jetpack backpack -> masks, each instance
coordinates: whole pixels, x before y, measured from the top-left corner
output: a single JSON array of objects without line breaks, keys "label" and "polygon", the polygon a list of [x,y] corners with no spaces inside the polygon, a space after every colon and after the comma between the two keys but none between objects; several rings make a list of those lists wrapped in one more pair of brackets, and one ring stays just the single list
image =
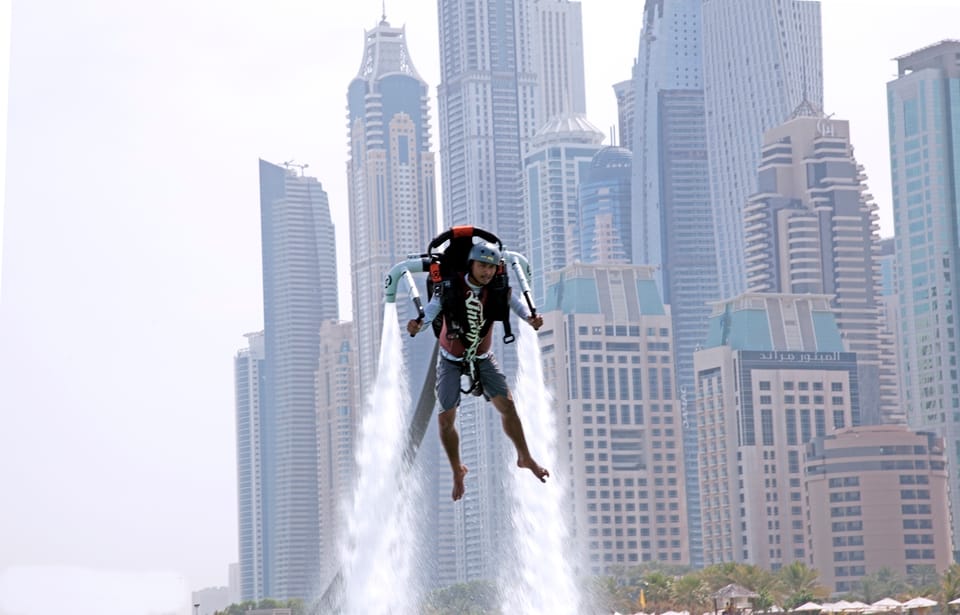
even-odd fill
[{"label": "jetpack backpack", "polygon": [[[458,339],[467,346],[466,336],[469,325],[466,314],[464,275],[469,271],[468,257],[476,238],[497,245],[502,255],[504,248],[502,242],[491,232],[471,226],[456,226],[440,234],[431,241],[428,247],[430,277],[427,286],[428,300],[436,294],[440,295],[442,308],[440,313],[431,324],[435,334],[439,338],[445,321],[447,325],[447,334],[450,339]],[[502,257],[495,276],[486,287],[486,299],[484,303],[484,324],[479,334],[481,339],[487,334],[494,321],[501,321],[504,331],[503,343],[512,343],[515,338],[510,327],[510,288],[508,274]]]}]

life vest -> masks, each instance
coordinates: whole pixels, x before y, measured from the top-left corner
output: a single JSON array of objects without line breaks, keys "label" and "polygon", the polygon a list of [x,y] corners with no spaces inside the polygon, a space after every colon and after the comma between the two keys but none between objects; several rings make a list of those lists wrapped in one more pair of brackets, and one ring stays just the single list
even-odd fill
[{"label": "life vest", "polygon": [[[468,322],[466,300],[469,289],[464,279],[468,264],[467,258],[475,235],[503,247],[496,235],[475,227],[453,227],[433,240],[428,248],[430,278],[428,285],[428,297],[439,293],[441,300],[441,311],[432,324],[435,335],[441,339],[441,344],[458,341],[460,352],[456,352],[445,346],[446,350],[455,356],[461,357],[464,350],[470,350],[470,337],[475,341]],[[488,348],[491,327],[494,321],[502,321],[504,329],[504,343],[515,341],[510,326],[510,290],[509,279],[505,265],[502,260],[491,282],[482,289],[480,301],[483,306],[481,329],[478,334],[482,346]],[[443,252],[434,252],[435,248],[448,241],[449,243]],[[477,350],[477,354],[481,354],[487,350]],[[449,344],[453,348],[457,348],[457,344]]]},{"label": "life vest", "polygon": [[438,319],[441,323],[438,335],[442,347],[452,356],[470,359],[488,352],[492,338],[492,324],[499,319],[503,324],[507,343],[512,340],[509,319],[509,305],[510,289],[506,275],[498,272],[490,283],[481,289],[478,297],[470,288],[464,279],[465,274],[457,274],[451,280],[443,282],[440,290],[442,310]]}]

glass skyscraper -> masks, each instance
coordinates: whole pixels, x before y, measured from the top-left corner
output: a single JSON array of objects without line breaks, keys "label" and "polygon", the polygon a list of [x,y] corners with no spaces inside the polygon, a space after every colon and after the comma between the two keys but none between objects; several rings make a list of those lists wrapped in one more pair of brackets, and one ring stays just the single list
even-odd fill
[{"label": "glass skyscraper", "polygon": [[335,236],[326,192],[315,178],[301,175],[298,171],[260,160],[260,184],[264,311],[264,356],[260,408],[260,457],[262,540],[262,594],[256,598],[269,597],[279,599],[308,598],[316,588],[320,554],[317,464],[316,372],[319,365],[321,323],[338,318]]},{"label": "glass skyscraper", "polygon": [[264,360],[263,332],[247,334],[248,348],[240,350],[234,360],[236,419],[238,521],[239,586],[242,600],[254,600],[264,596],[263,579],[264,575],[262,510],[261,441],[260,427],[261,393],[263,388]]},{"label": "glass skyscraper", "polygon": [[537,88],[536,64],[531,43],[534,3],[522,0],[493,1],[441,0],[439,6],[441,82],[438,89],[444,225],[470,224],[495,232],[510,249],[525,252],[524,206],[522,179],[522,157],[539,125],[536,118]]},{"label": "glass skyscraper", "polygon": [[[354,359],[357,389],[351,411],[357,413],[353,425],[360,426],[367,399],[377,377],[384,312],[384,278],[392,266],[413,254],[423,253],[437,232],[436,169],[431,140],[428,86],[418,73],[410,56],[405,27],[392,27],[384,18],[373,29],[365,32],[362,62],[347,91],[349,144],[348,178],[351,237],[351,278],[353,282],[353,327],[355,335]],[[416,337],[402,336],[411,399],[417,400],[427,371],[434,368],[429,359],[435,336],[426,332]],[[435,429],[430,429],[418,453],[423,467],[434,470],[439,447]],[[400,283],[396,304],[401,331],[414,313],[405,283]],[[423,302],[427,300],[424,275],[415,275]],[[340,491],[351,494],[355,481],[348,486],[340,483]],[[323,503],[331,513],[343,502]],[[432,506],[425,513],[432,523],[436,507]]]},{"label": "glass skyscraper", "polygon": [[764,132],[787,120],[795,108],[806,100],[819,109],[823,108],[821,23],[819,2],[807,0],[704,0],[702,4],[703,18],[703,84],[707,135],[711,206],[714,213],[715,232],[722,297],[726,299],[740,294],[745,288],[742,211],[748,197],[756,191],[756,171]]},{"label": "glass skyscraper", "polygon": [[708,176],[708,162],[702,72],[701,0],[648,0],[644,12],[644,22],[634,74],[632,137],[633,165],[632,184],[632,262],[654,266],[664,302],[671,306],[677,377],[677,395],[682,419],[688,523],[692,565],[698,565],[701,560],[699,499],[694,398],[693,353],[706,337],[709,312],[708,302],[720,299]]},{"label": "glass skyscraper", "polygon": [[[350,151],[348,173],[351,244],[351,276],[353,283],[353,318],[355,324],[359,401],[374,383],[379,355],[383,315],[383,279],[393,265],[425,250],[430,240],[437,234],[434,155],[430,150],[429,89],[414,67],[407,46],[405,28],[394,28],[384,19],[372,30],[365,32],[363,56],[359,70],[348,89],[348,123]],[[413,315],[402,312],[407,305],[405,284],[397,301],[402,322]],[[432,341],[423,336],[414,342],[417,347],[432,346]],[[422,381],[422,369],[411,374],[411,382]]]},{"label": "glass skyscraper", "polygon": [[527,256],[536,266],[531,284],[536,304],[542,304],[545,297],[545,278],[548,272],[556,271],[581,260],[580,245],[581,216],[578,187],[597,152],[602,148],[603,135],[579,113],[553,117],[534,137],[530,151],[524,160],[525,186],[529,208],[530,250]]},{"label": "glass skyscraper", "polygon": [[579,204],[581,220],[579,236],[581,261],[585,263],[624,264],[631,262],[631,226],[630,222],[631,200],[631,176],[632,154],[630,150],[615,146],[609,146],[600,150],[592,159],[582,176],[579,187]]},{"label": "glass skyscraper", "polygon": [[960,41],[950,40],[898,57],[898,77],[887,85],[891,172],[895,231],[896,275],[899,286],[898,336],[901,355],[901,387],[906,403],[907,421],[912,429],[935,432],[945,439],[949,470],[954,544],[960,544],[956,517],[960,508],[960,379],[958,363],[958,282],[960,258],[958,224],[960,217],[960,63]]},{"label": "glass skyscraper", "polygon": [[[529,0],[442,0],[438,2],[441,82],[438,90],[444,226],[473,225],[496,233],[508,249],[529,254],[526,202],[523,180],[523,160],[538,129],[550,119],[539,115],[583,112],[575,106],[583,99],[583,61],[570,56],[582,53],[578,3],[556,0],[536,2]],[[459,411],[462,462],[470,468],[465,498],[456,504],[451,503],[446,488],[440,491],[436,584],[443,585],[471,580],[496,578],[502,566],[501,552],[509,543],[509,520],[502,473],[510,470],[511,445],[503,433],[495,410],[474,399],[465,399]],[[562,71],[568,89],[543,87],[543,80]],[[515,355],[497,350],[509,379],[513,375]],[[448,469],[441,472],[442,485],[450,481]],[[530,262],[534,270],[543,264]]]}]

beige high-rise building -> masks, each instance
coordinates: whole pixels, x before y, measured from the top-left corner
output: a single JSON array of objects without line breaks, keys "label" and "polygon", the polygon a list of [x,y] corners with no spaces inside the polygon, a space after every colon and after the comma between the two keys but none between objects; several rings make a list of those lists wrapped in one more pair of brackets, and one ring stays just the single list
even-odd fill
[{"label": "beige high-rise building", "polygon": [[583,574],[604,574],[616,565],[635,565],[648,560],[680,565],[689,563],[680,402],[676,397],[670,314],[657,289],[652,266],[577,264],[555,273],[549,278],[543,314],[545,322],[539,333],[546,383],[555,396],[562,426],[565,422],[568,466],[562,474],[570,479],[572,525],[582,561],[588,562]]},{"label": "beige high-rise building", "polygon": [[316,381],[317,434],[318,450],[318,494],[320,513],[320,539],[321,547],[320,580],[324,588],[339,570],[339,539],[347,533],[343,507],[349,503],[355,482],[355,441],[360,419],[354,386],[356,353],[354,347],[354,324],[349,322],[326,321],[320,327],[320,353]]},{"label": "beige high-rise building", "polygon": [[828,117],[808,102],[798,107],[790,119],[765,132],[756,190],[744,208],[744,229],[745,263],[748,292],[811,293],[830,295],[840,332],[849,351],[857,353],[861,411],[864,424],[905,423],[905,414],[898,397],[896,361],[892,337],[883,318],[881,287],[880,246],[877,207],[867,189],[863,169],[854,158],[848,121]]},{"label": "beige high-rise building", "polygon": [[819,572],[819,581],[834,591],[842,593],[858,590],[861,577],[886,568],[906,577],[922,566],[932,566],[941,574],[952,562],[952,544],[948,496],[946,462],[943,439],[928,433],[914,433],[901,426],[870,426],[847,429],[813,440],[807,447],[804,465],[810,557],[809,563]]},{"label": "beige high-rise building", "polygon": [[860,423],[856,354],[846,353],[828,296],[751,293],[714,305],[709,334],[703,349],[694,354],[704,560],[705,565],[727,562],[748,562],[774,571],[795,560],[809,561],[802,462],[804,447],[811,440]]}]

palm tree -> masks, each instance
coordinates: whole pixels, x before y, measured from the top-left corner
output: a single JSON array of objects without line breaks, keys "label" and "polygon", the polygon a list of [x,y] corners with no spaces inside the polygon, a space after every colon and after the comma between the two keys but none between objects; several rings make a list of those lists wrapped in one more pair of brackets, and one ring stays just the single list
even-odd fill
[{"label": "palm tree", "polygon": [[592,594],[594,598],[594,607],[606,612],[621,611],[633,612],[633,600],[631,596],[633,588],[624,583],[623,579],[617,576],[610,575],[595,579],[592,588]]},{"label": "palm tree", "polygon": [[861,579],[860,586],[861,595],[865,602],[870,603],[874,602],[884,597],[894,597],[899,596],[909,589],[907,585],[900,575],[886,566],[874,572],[866,575]]},{"label": "palm tree", "polygon": [[907,582],[911,588],[913,593],[926,595],[937,591],[936,587],[939,582],[939,576],[934,565],[917,565],[912,567],[909,571]]},{"label": "palm tree", "polygon": [[644,576],[643,585],[648,611],[655,614],[661,612],[665,606],[668,608],[672,605],[673,594],[672,587],[675,580],[674,578],[662,572],[656,571]]},{"label": "palm tree", "polygon": [[941,612],[945,613],[949,612],[949,602],[960,597],[960,564],[954,563],[943,574],[940,579],[939,592],[939,599],[943,610]]},{"label": "palm tree", "polygon": [[710,590],[698,573],[691,573],[674,580],[671,589],[673,603],[682,610],[686,610],[692,615],[698,615],[709,604],[710,596]]},{"label": "palm tree", "polygon": [[819,583],[819,575],[817,570],[810,568],[803,561],[796,560],[779,570],[777,574],[782,593],[784,597],[781,605],[786,611],[809,601],[826,599],[830,594],[830,590]]},{"label": "palm tree", "polygon": [[729,562],[708,566],[701,571],[701,576],[713,592],[728,584],[737,582],[739,575],[738,568],[740,564]]}]

